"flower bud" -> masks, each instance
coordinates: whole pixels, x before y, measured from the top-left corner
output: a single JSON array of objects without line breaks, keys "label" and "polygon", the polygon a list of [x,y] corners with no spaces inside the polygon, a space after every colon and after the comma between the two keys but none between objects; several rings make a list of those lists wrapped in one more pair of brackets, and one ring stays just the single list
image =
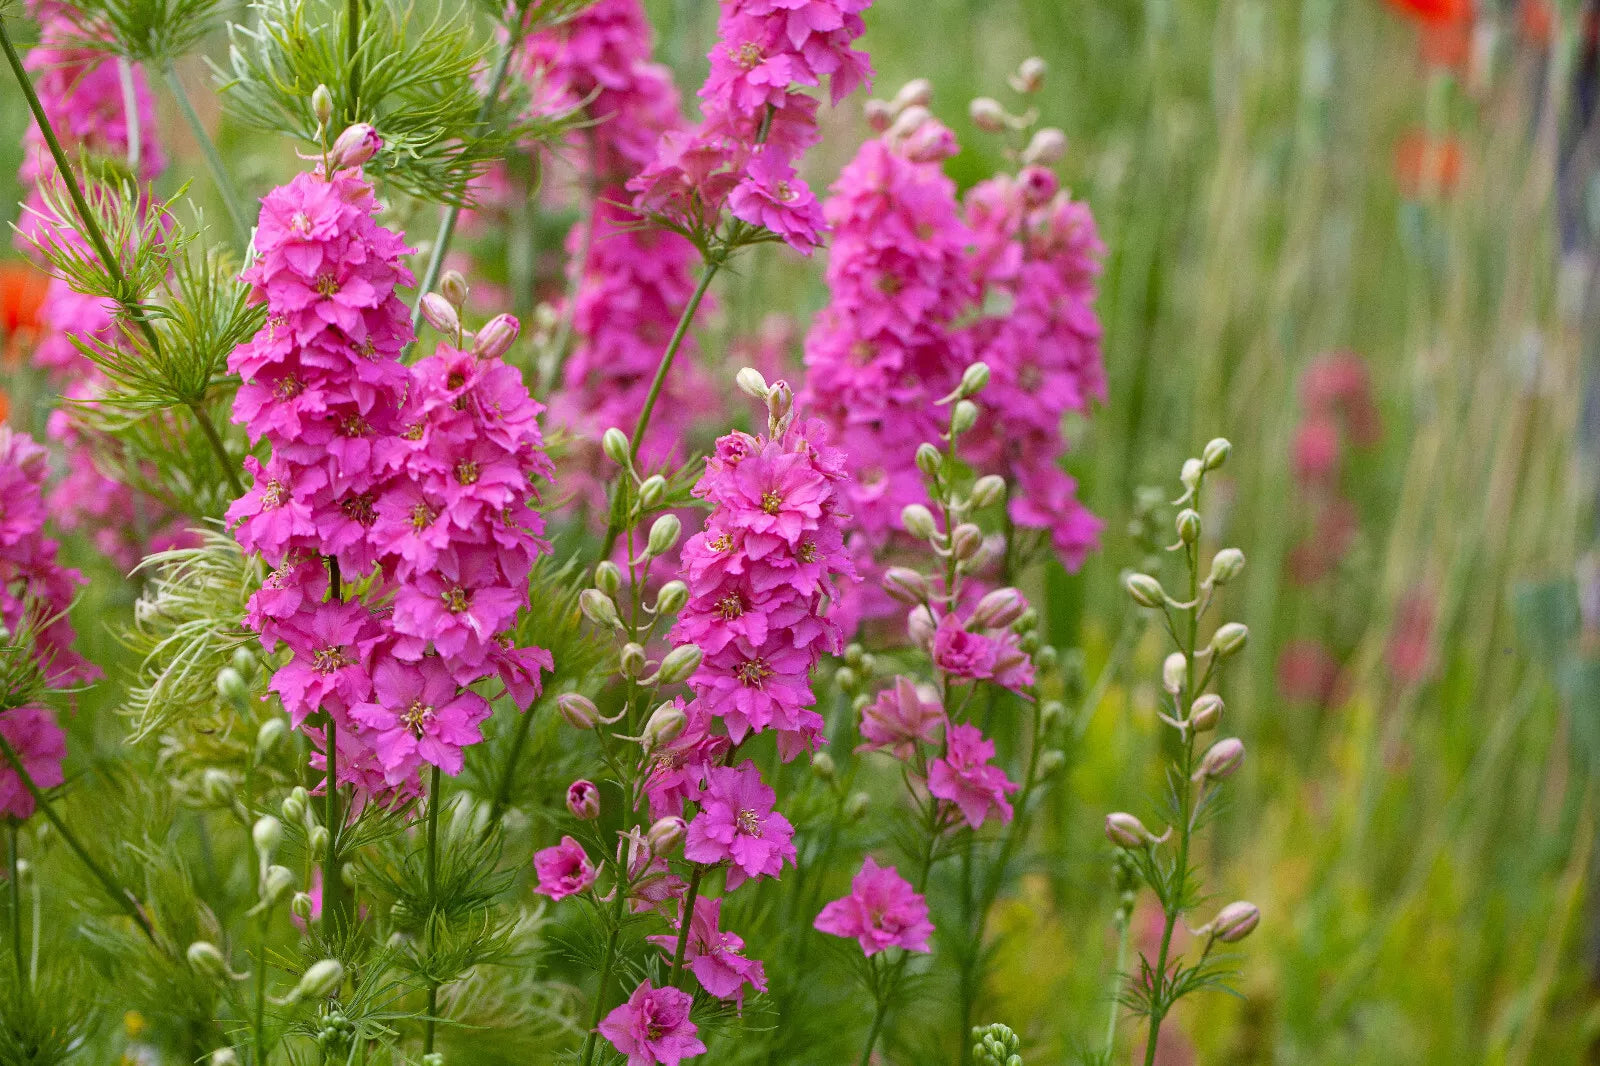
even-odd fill
[{"label": "flower bud", "polygon": [[361,166],[374,157],[382,147],[383,142],[374,127],[366,123],[357,123],[346,128],[335,141],[328,155],[329,165],[335,169]]},{"label": "flower bud", "polygon": [[232,667],[228,666],[219,671],[215,680],[217,692],[223,698],[236,704],[241,703],[245,700],[248,694],[248,687],[241,673]]},{"label": "flower bud", "polygon": [[579,595],[579,603],[581,611],[590,622],[602,628],[614,628],[621,625],[614,600],[598,589],[586,589]]},{"label": "flower bud", "polygon": [[778,381],[769,388],[766,398],[766,405],[770,421],[779,422],[788,415],[793,406],[794,396],[792,388],[785,381]]},{"label": "flower bud", "polygon": [[990,380],[991,373],[990,369],[986,363],[980,361],[971,364],[965,368],[959,386],[959,394],[961,398],[966,398],[976,395],[984,389]]},{"label": "flower bud", "polygon": [[913,646],[923,648],[931,647],[936,631],[936,623],[929,608],[926,604],[915,606],[908,615],[907,622],[908,637]]},{"label": "flower bud", "polygon": [[583,821],[589,821],[598,818],[601,810],[600,799],[600,791],[595,784],[587,780],[579,779],[570,784],[566,794],[566,802],[569,812],[576,818]]},{"label": "flower bud", "polygon": [[620,466],[627,467],[631,465],[629,453],[630,443],[623,431],[615,427],[606,429],[602,437],[602,451],[607,457]]},{"label": "flower bud", "polygon": [[1223,699],[1215,693],[1206,693],[1195,700],[1190,709],[1189,722],[1197,732],[1206,732],[1215,728],[1220,721],[1224,707]]},{"label": "flower bud", "polygon": [[459,271],[452,269],[444,272],[441,278],[439,291],[449,303],[459,311],[466,303],[469,292],[469,288],[465,278]]},{"label": "flower bud", "polygon": [[908,82],[899,89],[892,99],[890,107],[898,111],[913,106],[925,106],[930,102],[933,89],[932,83],[927,78],[918,78]]},{"label": "flower bud", "polygon": [[977,405],[971,401],[963,399],[957,402],[954,406],[951,423],[952,432],[958,435],[963,434],[970,430],[976,423],[979,411]]},{"label": "flower bud", "polygon": [[209,1066],[239,1066],[239,1057],[232,1047],[220,1047],[213,1050],[208,1058]]},{"label": "flower bud", "polygon": [[915,463],[919,471],[929,478],[936,478],[939,474],[943,465],[944,456],[936,446],[928,442],[924,442],[918,446],[915,456]]},{"label": "flower bud", "polygon": [[217,806],[226,806],[232,803],[235,795],[235,784],[229,774],[219,768],[207,768],[202,775],[202,793],[208,802]]},{"label": "flower bud", "polygon": [[339,868],[339,879],[348,888],[353,890],[357,888],[359,876],[359,867],[353,863],[344,863]]},{"label": "flower bud", "polygon": [[1045,60],[1034,55],[1023,60],[1014,76],[1009,81],[1012,88],[1021,94],[1033,94],[1041,88],[1048,68]]},{"label": "flower bud", "polygon": [[420,304],[421,316],[428,324],[441,333],[453,338],[460,332],[461,326],[458,310],[439,292],[431,292],[424,295]]},{"label": "flower bud", "polygon": [[923,575],[917,571],[901,566],[890,567],[885,573],[881,585],[890,597],[903,604],[914,605],[925,602],[929,594],[929,586]]},{"label": "flower bud", "polygon": [[322,825],[314,825],[308,832],[308,850],[313,857],[319,859],[325,855],[331,843],[330,831]]},{"label": "flower bud", "polygon": [[991,591],[981,599],[969,618],[970,623],[978,628],[997,629],[1008,627],[1020,617],[1028,606],[1026,600],[1016,588],[1005,587]]},{"label": "flower bud", "polygon": [[1041,704],[1040,709],[1040,725],[1042,730],[1047,732],[1055,728],[1065,720],[1066,710],[1063,701],[1051,699]]},{"label": "flower bud", "polygon": [[1187,679],[1187,662],[1183,653],[1173,652],[1166,657],[1163,663],[1162,673],[1163,687],[1169,693],[1175,695],[1182,691]]},{"label": "flower bud", "polygon": [[252,828],[252,839],[256,851],[265,858],[270,858],[282,843],[283,827],[280,821],[270,815],[264,815],[257,819]]},{"label": "flower bud", "polygon": [[1215,470],[1223,465],[1231,452],[1231,444],[1227,439],[1219,437],[1208,442],[1202,453],[1202,462],[1206,470]]},{"label": "flower bud", "polygon": [[937,531],[932,513],[925,505],[912,503],[904,507],[901,514],[902,525],[908,534],[920,540],[929,540],[935,536]]},{"label": "flower bud", "polygon": [[292,998],[297,999],[309,998],[313,999],[325,997],[333,993],[343,981],[344,969],[341,963],[334,959],[323,959],[310,967],[301,978],[292,994]]},{"label": "flower bud", "polygon": [[302,921],[309,921],[313,915],[313,899],[307,892],[297,892],[291,897],[290,906],[291,913]]},{"label": "flower bud", "polygon": [[1243,743],[1236,738],[1227,738],[1219,741],[1206,751],[1194,776],[1194,780],[1218,780],[1227,778],[1237,771],[1244,758],[1245,750]]},{"label": "flower bud", "polygon": [[956,527],[951,536],[951,548],[954,555],[958,560],[970,560],[983,545],[983,537],[981,529],[973,523],[962,523]]},{"label": "flower bud", "polygon": [[1192,545],[1199,540],[1201,533],[1201,520],[1199,514],[1191,508],[1185,508],[1176,515],[1175,523],[1177,532],[1181,542],[1187,545]]},{"label": "flower bud", "polygon": [[1208,582],[1216,587],[1226,585],[1241,573],[1245,564],[1243,552],[1236,548],[1224,548],[1216,553],[1212,561]]},{"label": "flower bud", "polygon": [[843,693],[851,694],[860,686],[860,675],[853,668],[846,666],[836,670],[834,677],[835,683]]},{"label": "flower bud", "polygon": [[986,132],[994,133],[1002,131],[1008,126],[1009,118],[1003,107],[998,101],[988,97],[980,97],[972,100],[969,106],[969,116],[974,125]]},{"label": "flower bud", "polygon": [[672,649],[663,659],[657,673],[658,684],[669,685],[686,681],[696,672],[703,658],[703,651],[696,644],[682,644]]},{"label": "flower bud", "polygon": [[1138,605],[1149,608],[1161,607],[1165,601],[1165,593],[1159,581],[1150,575],[1139,573],[1133,573],[1126,578],[1125,584],[1132,598]]},{"label": "flower bud", "polygon": [[856,791],[846,800],[843,811],[846,821],[851,823],[859,821],[866,813],[870,804],[870,797],[866,792]]},{"label": "flower bud", "polygon": [[651,526],[647,540],[647,552],[653,556],[660,556],[665,554],[675,546],[681,534],[682,526],[681,521],[675,514],[667,513],[658,517]]},{"label": "flower bud", "polygon": [[603,560],[595,566],[595,587],[609,597],[615,597],[621,590],[622,575],[619,565],[609,560]]},{"label": "flower bud", "polygon": [[513,315],[503,313],[493,318],[477,331],[473,346],[473,354],[484,359],[501,357],[508,351],[516,339],[520,330],[519,320]]},{"label": "flower bud", "polygon": [[675,614],[683,608],[688,598],[688,592],[686,584],[682,580],[675,579],[664,584],[656,597],[655,610],[658,615],[669,616]]},{"label": "flower bud", "polygon": [[646,839],[652,854],[658,857],[668,857],[676,853],[682,845],[686,836],[686,823],[681,817],[669,816],[657,820],[647,832]]},{"label": "flower bud", "polygon": [[[914,134],[933,117],[926,107],[919,105],[913,105],[898,112],[886,132],[886,139],[893,143],[901,143]],[[891,104],[890,111],[894,110]]]},{"label": "flower bud", "polygon": [[1234,622],[1220,626],[1212,638],[1211,645],[1219,658],[1229,657],[1241,650],[1247,642],[1248,630],[1246,626],[1240,623]]},{"label": "flower bud", "polygon": [[326,127],[332,116],[334,104],[330,89],[324,84],[319,84],[311,95],[311,111],[319,126]]},{"label": "flower bud", "polygon": [[972,486],[969,501],[974,508],[982,509],[1004,501],[1007,491],[1005,479],[999,475],[990,474],[979,478]]},{"label": "flower bud", "polygon": [[671,743],[682,733],[687,721],[685,713],[675,702],[668,702],[657,707],[645,725],[641,739],[646,750],[652,751]]},{"label": "flower bud", "polygon": [[285,821],[297,823],[304,819],[307,808],[307,796],[303,787],[296,786],[282,802],[280,812]]},{"label": "flower bud", "polygon": [[1259,924],[1260,912],[1258,906],[1246,901],[1237,901],[1226,906],[1219,912],[1211,924],[1215,937],[1225,943],[1235,943],[1247,937]]},{"label": "flower bud", "polygon": [[1024,165],[1050,166],[1060,161],[1066,154],[1068,143],[1063,131],[1053,126],[1037,130],[1024,150],[1021,158]]},{"label": "flower bud", "polygon": [[639,643],[630,641],[623,646],[619,654],[619,663],[620,671],[624,677],[636,678],[642,675],[647,664],[645,649]]},{"label": "flower bud", "polygon": [[819,751],[812,756],[811,769],[814,775],[824,781],[832,780],[836,773],[836,765],[831,755],[824,751]]},{"label": "flower bud", "polygon": [[275,749],[287,732],[288,728],[287,720],[279,717],[273,717],[264,721],[258,730],[255,746],[255,757],[258,762],[264,759]]},{"label": "flower bud", "polygon": [[1136,849],[1144,847],[1152,842],[1155,838],[1136,816],[1125,812],[1114,812],[1105,817],[1105,834],[1113,844],[1123,848]]},{"label": "flower bud", "polygon": [[275,903],[284,897],[292,887],[294,882],[294,874],[287,868],[280,865],[271,865],[266,869],[261,886],[261,900],[270,905]]},{"label": "flower bud", "polygon": [[753,367],[744,367],[738,371],[735,377],[735,382],[738,388],[752,398],[765,401],[767,395],[768,387],[762,374]]},{"label": "flower bud", "polygon": [[579,730],[593,730],[601,716],[594,702],[580,693],[568,692],[558,697],[556,703],[558,712],[569,725]]},{"label": "flower bud", "polygon": [[1063,751],[1052,749],[1044,752],[1039,758],[1037,769],[1037,773],[1040,778],[1046,778],[1056,775],[1066,764],[1066,757]]},{"label": "flower bud", "polygon": [[210,979],[220,981],[226,978],[228,971],[225,959],[219,949],[208,941],[195,941],[189,945],[186,951],[186,957],[191,967],[198,973]]},{"label": "flower bud", "polygon": [[1200,460],[1191,458],[1185,461],[1180,472],[1180,483],[1188,490],[1192,491],[1198,486],[1205,468]]},{"label": "flower bud", "polygon": [[645,479],[639,486],[638,495],[640,506],[648,510],[656,507],[665,498],[667,487],[666,479],[661,475],[655,474]]},{"label": "flower bud", "polygon": [[247,680],[255,674],[258,664],[258,660],[255,654],[247,647],[242,646],[235,649],[230,658],[230,664]]},{"label": "flower bud", "polygon": [[883,133],[888,129],[893,120],[893,114],[889,104],[885,101],[875,100],[868,100],[862,109],[868,125],[875,133]]}]

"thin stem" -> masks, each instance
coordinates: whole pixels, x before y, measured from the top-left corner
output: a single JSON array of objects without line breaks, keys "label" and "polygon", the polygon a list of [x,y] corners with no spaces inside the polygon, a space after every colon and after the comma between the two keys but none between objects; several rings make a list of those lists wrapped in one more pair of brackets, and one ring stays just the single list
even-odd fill
[{"label": "thin stem", "polygon": [[1118,926],[1119,930],[1116,963],[1111,980],[1111,994],[1104,1040],[1104,1062],[1112,1062],[1115,1047],[1117,1025],[1119,1020],[1121,1004],[1119,994],[1123,978],[1127,965],[1127,957],[1130,940],[1131,923],[1129,915],[1119,910],[1118,915]]},{"label": "thin stem", "polygon": [[266,998],[266,948],[271,909],[264,909],[259,919],[257,953],[254,968],[254,1017],[253,1021],[255,1053],[255,1066],[266,1066],[267,1056],[264,1019]]},{"label": "thin stem", "polygon": [[[323,863],[323,890],[322,923],[324,935],[331,940],[344,919],[341,913],[345,906],[339,860],[343,834],[338,795],[337,724],[332,714],[324,711],[326,719],[324,738],[325,744],[324,821],[330,837]],[[338,560],[330,556],[327,561],[330,584],[330,598],[334,603],[342,602],[342,582]]]},{"label": "thin stem", "polygon": [[25,990],[29,987],[29,977],[25,962],[22,935],[19,847],[19,823],[15,820],[8,820],[8,886],[11,941],[18,980]]},{"label": "thin stem", "polygon": [[[421,279],[416,291],[416,301],[412,309],[411,322],[413,332],[419,327],[421,320],[421,299],[434,288],[437,282],[462,209],[460,203],[446,204],[441,212],[440,223]],[[517,22],[518,32],[508,36],[501,48],[491,72],[488,87],[477,114],[476,126],[481,130],[497,102],[508,72],[510,62],[523,37],[521,27],[525,20],[526,4],[518,8]]]},{"label": "thin stem", "polygon": [[588,1066],[596,1044],[599,1024],[603,1016],[607,990],[617,955],[617,947],[623,916],[623,907],[626,896],[626,886],[619,872],[614,892],[615,899],[611,925],[591,1018],[578,1061],[579,1066]]},{"label": "thin stem", "polygon": [[[433,911],[437,907],[438,812],[440,788],[440,768],[435,765],[430,768],[427,820],[426,825],[426,878],[430,910],[428,921],[427,937],[431,968],[435,941],[434,927],[435,923]],[[434,1048],[438,999],[438,982],[429,976],[427,992],[427,1009],[424,1034],[424,1055],[431,1054]]]},{"label": "thin stem", "polygon": [[127,158],[130,171],[138,174],[142,157],[142,128],[131,62],[125,57],[119,56],[116,61],[122,98],[128,145]]},{"label": "thin stem", "polygon": [[209,445],[218,457],[225,477],[235,497],[242,497],[246,491],[238,472],[237,465],[228,454],[221,436],[207,413],[199,403],[191,403],[189,407]]},{"label": "thin stem", "polygon": [[360,115],[359,100],[361,88],[362,73],[360,64],[361,0],[347,0],[345,22],[347,53],[347,62],[349,66],[348,88],[349,92],[349,121],[355,122]]},{"label": "thin stem", "polygon": [[131,890],[123,888],[87,851],[34,782],[9,740],[0,733],[0,751],[48,821],[111,898],[133,919],[150,943],[164,950],[138,900]]},{"label": "thin stem", "polygon": [[[711,282],[721,265],[721,259],[711,259],[704,263],[697,285],[683,311],[659,363],[644,403],[634,427],[630,444],[630,460],[636,461],[655,406],[670,369]],[[623,485],[619,485],[604,538],[600,558],[609,558],[622,526],[624,503]]]},{"label": "thin stem", "polygon": [[680,925],[668,981],[668,985],[677,986],[681,978],[689,936],[692,926],[694,911],[705,867],[696,865],[690,880],[680,916]]},{"label": "thin stem", "polygon": [[490,811],[484,827],[485,838],[494,829],[509,806],[514,777],[522,755],[536,710],[544,704],[542,698],[522,711],[512,738],[511,744],[494,794],[492,798]]},{"label": "thin stem", "polygon": [[162,69],[162,76],[177,104],[180,112],[201,150],[231,224],[237,242],[242,248],[248,244],[250,231],[241,196],[226,167],[215,144],[202,123],[173,65],[169,62]]},{"label": "thin stem", "polygon": [[875,1012],[858,1066],[869,1066],[872,1052],[875,1046],[885,1018],[885,1013],[881,1007],[881,1000],[880,1007]]}]

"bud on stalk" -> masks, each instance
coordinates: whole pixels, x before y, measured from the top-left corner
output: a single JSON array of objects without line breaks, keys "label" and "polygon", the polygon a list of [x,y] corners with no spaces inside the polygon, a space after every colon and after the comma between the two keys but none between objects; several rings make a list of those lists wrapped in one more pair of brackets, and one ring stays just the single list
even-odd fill
[{"label": "bud on stalk", "polygon": [[1130,595],[1138,605],[1149,608],[1162,607],[1165,602],[1165,593],[1159,581],[1150,575],[1135,572],[1126,578],[1125,583]]},{"label": "bud on stalk", "polygon": [[1242,763],[1246,751],[1242,742],[1236,738],[1227,738],[1219,741],[1206,751],[1198,768],[1192,777],[1196,781],[1222,780],[1233,775]]},{"label": "bud on stalk", "polygon": [[630,466],[629,441],[626,435],[622,430],[612,426],[606,430],[602,437],[602,450],[605,455],[617,464],[626,468]]},{"label": "bud on stalk", "polygon": [[587,780],[579,779],[570,784],[566,794],[566,802],[569,812],[576,818],[583,821],[589,821],[598,818],[600,813],[600,791],[595,784]]},{"label": "bud on stalk", "polygon": [[1000,629],[1008,627],[1020,618],[1027,607],[1027,601],[1016,588],[1007,587],[994,590],[985,595],[974,609],[969,619],[973,626],[986,629]]},{"label": "bud on stalk", "polygon": [[614,601],[598,589],[586,589],[580,594],[579,601],[580,608],[585,617],[594,624],[603,628],[615,628],[620,626],[620,621]]},{"label": "bud on stalk", "polygon": [[503,313],[494,317],[477,332],[473,346],[473,353],[480,358],[498,358],[508,351],[518,335],[520,328],[519,319],[509,314]]},{"label": "bud on stalk", "polygon": [[924,603],[929,595],[929,585],[922,574],[907,567],[895,566],[888,569],[885,574],[882,583],[884,589],[890,597],[903,604],[914,605]]},{"label": "bud on stalk", "polygon": [[673,742],[682,733],[687,721],[684,711],[675,703],[669,702],[658,706],[646,723],[641,739],[644,747],[648,751],[653,751]]},{"label": "bud on stalk", "polygon": [[660,516],[652,523],[647,540],[647,553],[652,556],[662,556],[671,550],[676,544],[681,534],[682,527],[681,520],[674,514],[668,513]]},{"label": "bud on stalk", "polygon": [[672,649],[663,659],[657,673],[657,680],[659,684],[667,685],[676,684],[687,680],[696,672],[703,658],[703,651],[695,644],[683,644]]},{"label": "bud on stalk", "polygon": [[593,730],[600,718],[599,710],[592,701],[581,694],[569,692],[562,695],[556,701],[558,712],[565,721],[574,728],[582,730]]},{"label": "bud on stalk", "polygon": [[431,326],[442,334],[453,338],[459,334],[461,327],[459,315],[456,309],[446,297],[437,292],[429,292],[422,297],[420,308],[422,317]]},{"label": "bud on stalk", "polygon": [[1225,943],[1235,943],[1247,937],[1259,924],[1260,912],[1258,906],[1246,901],[1237,901],[1226,906],[1217,914],[1210,926],[1217,939]]},{"label": "bud on stalk", "polygon": [[902,524],[908,534],[920,540],[930,540],[937,534],[937,528],[931,511],[925,505],[912,503],[906,506],[901,513]]},{"label": "bud on stalk", "polygon": [[1124,812],[1114,812],[1106,816],[1105,825],[1106,836],[1113,844],[1123,848],[1134,849],[1142,848],[1153,842],[1155,838],[1135,815]]},{"label": "bud on stalk", "polygon": [[768,387],[762,374],[757,369],[746,367],[739,370],[735,377],[735,382],[738,388],[752,398],[765,401],[767,395]]},{"label": "bud on stalk", "polygon": [[384,144],[374,127],[366,123],[357,123],[346,128],[338,137],[329,152],[328,161],[331,168],[338,169],[361,166],[374,157]]},{"label": "bud on stalk", "polygon": [[677,852],[682,845],[686,836],[686,823],[681,817],[669,816],[657,820],[647,832],[646,839],[652,854],[657,857],[669,857]]},{"label": "bud on stalk", "polygon": [[1243,570],[1246,558],[1238,548],[1226,548],[1217,552],[1212,561],[1208,583],[1219,587],[1227,584],[1236,578]]},{"label": "bud on stalk", "polygon": [[291,995],[292,999],[322,998],[333,993],[343,981],[344,969],[341,963],[335,959],[323,959],[310,967],[304,974]]}]

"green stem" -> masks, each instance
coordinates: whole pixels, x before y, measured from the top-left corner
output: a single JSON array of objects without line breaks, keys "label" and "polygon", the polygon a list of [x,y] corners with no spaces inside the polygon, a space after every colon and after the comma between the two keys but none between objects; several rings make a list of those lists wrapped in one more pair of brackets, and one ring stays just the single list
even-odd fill
[{"label": "green stem", "polygon": [[348,82],[348,107],[349,121],[353,123],[359,120],[360,114],[359,100],[361,88],[362,74],[360,62],[361,0],[347,0],[345,20],[347,63],[349,67]]},{"label": "green stem", "polygon": [[26,790],[34,800],[37,807],[106,892],[134,921],[151,944],[163,948],[136,896],[129,890],[122,887],[87,851],[40,790],[21,761],[10,741],[0,734],[0,752],[11,766]]},{"label": "green stem", "polygon": [[236,464],[227,453],[224,443],[213,422],[199,403],[191,403],[189,407],[209,445],[219,458],[224,475],[236,499],[245,495],[245,490]]},{"label": "green stem", "polygon": [[[434,949],[434,912],[437,907],[437,865],[438,851],[437,842],[440,783],[440,768],[435,765],[430,768],[426,837],[426,880],[429,897],[429,909],[427,938],[431,969]],[[434,1048],[438,999],[438,982],[429,976],[427,993],[427,1011],[424,1034],[424,1055],[431,1054]]]},{"label": "green stem", "polygon": [[[704,262],[697,285],[677,323],[660,361],[633,431],[630,444],[630,460],[637,460],[654,407],[659,397],[670,369],[711,282],[721,265],[719,258]],[[625,492],[619,483],[599,558],[604,559],[609,557],[622,527]]]},{"label": "green stem", "polygon": [[[342,912],[346,907],[340,870],[340,853],[343,836],[338,794],[337,724],[332,714],[324,711],[326,719],[325,730],[324,822],[329,836],[327,849],[323,861],[322,925],[325,938],[332,940],[344,920]],[[330,598],[334,603],[342,602],[342,579],[337,559],[329,557],[327,562],[330,584]]]},{"label": "green stem", "polygon": [[30,983],[24,957],[22,934],[19,847],[19,823],[14,820],[8,820],[8,882],[10,929],[13,954],[19,982],[26,991]]},{"label": "green stem", "polygon": [[875,1012],[864,1048],[858,1066],[869,1066],[872,1052],[875,1046],[885,1018],[885,1013],[880,1007]]},{"label": "green stem", "polygon": [[255,1066],[266,1066],[267,1054],[264,1019],[266,998],[266,949],[271,910],[266,908],[259,919],[257,953],[254,969],[254,1020]]},{"label": "green stem", "polygon": [[677,986],[682,974],[688,939],[692,926],[694,911],[705,867],[697,864],[691,876],[680,917],[680,927],[668,980],[668,985]]},{"label": "green stem", "polygon": [[1111,980],[1111,1002],[1109,1007],[1104,1042],[1105,1053],[1102,1060],[1108,1063],[1113,1061],[1117,1027],[1121,1006],[1119,995],[1124,974],[1127,964],[1127,957],[1130,940],[1131,921],[1128,915],[1119,910],[1118,923],[1119,931],[1116,964]]},{"label": "green stem", "polygon": [[162,76],[178,105],[181,114],[198,144],[229,218],[237,243],[242,248],[249,244],[250,232],[241,197],[231,178],[215,144],[202,123],[173,65],[169,62],[162,69]]},{"label": "green stem", "polygon": [[[412,309],[411,322],[413,332],[419,327],[421,320],[421,301],[437,282],[462,209],[460,203],[451,203],[442,208],[440,222],[423,274],[416,291],[416,300]],[[477,114],[476,125],[481,130],[497,102],[508,72],[510,62],[522,39],[521,27],[525,20],[526,4],[518,8],[517,24],[520,32],[508,36],[497,57],[490,75],[489,84]]]},{"label": "green stem", "polygon": [[599,1024],[603,1016],[607,990],[617,955],[617,948],[623,917],[623,908],[627,893],[627,886],[619,874],[615,888],[615,900],[613,908],[612,922],[590,1022],[578,1061],[579,1066],[588,1066],[596,1044]]},{"label": "green stem", "polygon": [[509,806],[515,773],[526,744],[536,710],[543,706],[543,697],[523,711],[516,726],[503,768],[491,802],[491,806],[484,830],[485,837],[497,826]]}]

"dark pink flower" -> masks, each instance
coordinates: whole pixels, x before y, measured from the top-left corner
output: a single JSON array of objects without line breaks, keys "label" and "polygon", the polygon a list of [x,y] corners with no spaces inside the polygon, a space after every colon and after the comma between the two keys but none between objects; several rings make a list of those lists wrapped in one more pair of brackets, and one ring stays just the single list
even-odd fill
[{"label": "dark pink flower", "polygon": [[[48,711],[40,707],[24,706],[0,713],[0,733],[10,745],[35,785],[43,790],[61,785],[64,780],[62,764],[66,753],[65,734]],[[35,801],[8,760],[0,759],[0,815],[21,820],[29,817],[35,811]]]},{"label": "dark pink flower", "polygon": [[371,732],[371,742],[390,784],[412,777],[422,762],[439,767],[451,776],[460,772],[463,764],[462,749],[483,739],[478,726],[491,714],[487,702],[475,693],[461,689],[445,663],[435,656],[410,664],[386,655],[372,671],[375,701],[352,706],[349,717]]},{"label": "dark pink flower", "polygon": [[923,953],[930,951],[929,940],[934,930],[926,900],[892,867],[879,867],[869,855],[852,882],[850,894],[825,905],[813,924],[818,930],[836,936],[857,939],[865,955],[870,956],[891,947]]},{"label": "dark pink flower", "polygon": [[998,766],[993,765],[996,747],[974,726],[962,723],[947,729],[947,748],[945,754],[929,764],[928,789],[931,795],[956,805],[972,828],[979,828],[993,810],[1004,823],[1011,819],[1013,810],[1007,796],[1019,789]]},{"label": "dark pink flower", "polygon": [[776,792],[764,783],[755,764],[748,761],[737,768],[718,767],[710,771],[705,791],[698,797],[702,809],[690,823],[684,849],[685,859],[702,864],[730,863],[726,882],[730,891],[752,877],[778,877],[786,860],[792,865],[796,855],[792,842],[793,826],[773,808]]},{"label": "dark pink flower", "polygon": [[981,680],[993,677],[997,656],[997,649],[994,641],[984,635],[968,631],[953,614],[945,614],[939,621],[935,633],[932,655],[935,666],[950,675],[971,680]]},{"label": "dark pink flower", "polygon": [[599,1024],[597,1031],[627,1058],[627,1066],[677,1066],[684,1059],[705,1053],[707,1049],[697,1036],[697,1028],[690,1018],[693,997],[674,987],[656,988],[648,981],[641,983],[627,1001],[610,1012]]},{"label": "dark pink flower", "polygon": [[945,719],[944,709],[937,700],[924,700],[911,679],[902,675],[896,677],[893,685],[880,693],[877,699],[862,710],[859,730],[863,741],[857,748],[857,752],[887,749],[898,759],[907,759],[913,755],[918,743],[933,743]]},{"label": "dark pink flower", "polygon": [[570,836],[563,836],[559,844],[537,851],[533,859],[537,880],[536,892],[557,901],[586,890],[595,883],[596,871],[581,845]]},{"label": "dark pink flower", "polygon": [[[742,1008],[746,983],[758,992],[766,992],[767,986],[762,962],[743,956],[745,943],[739,935],[719,929],[722,900],[698,896],[686,944],[684,959],[706,992],[720,999],[732,1000]],[[675,952],[679,932],[649,937],[650,942],[657,944],[670,958]]]}]

